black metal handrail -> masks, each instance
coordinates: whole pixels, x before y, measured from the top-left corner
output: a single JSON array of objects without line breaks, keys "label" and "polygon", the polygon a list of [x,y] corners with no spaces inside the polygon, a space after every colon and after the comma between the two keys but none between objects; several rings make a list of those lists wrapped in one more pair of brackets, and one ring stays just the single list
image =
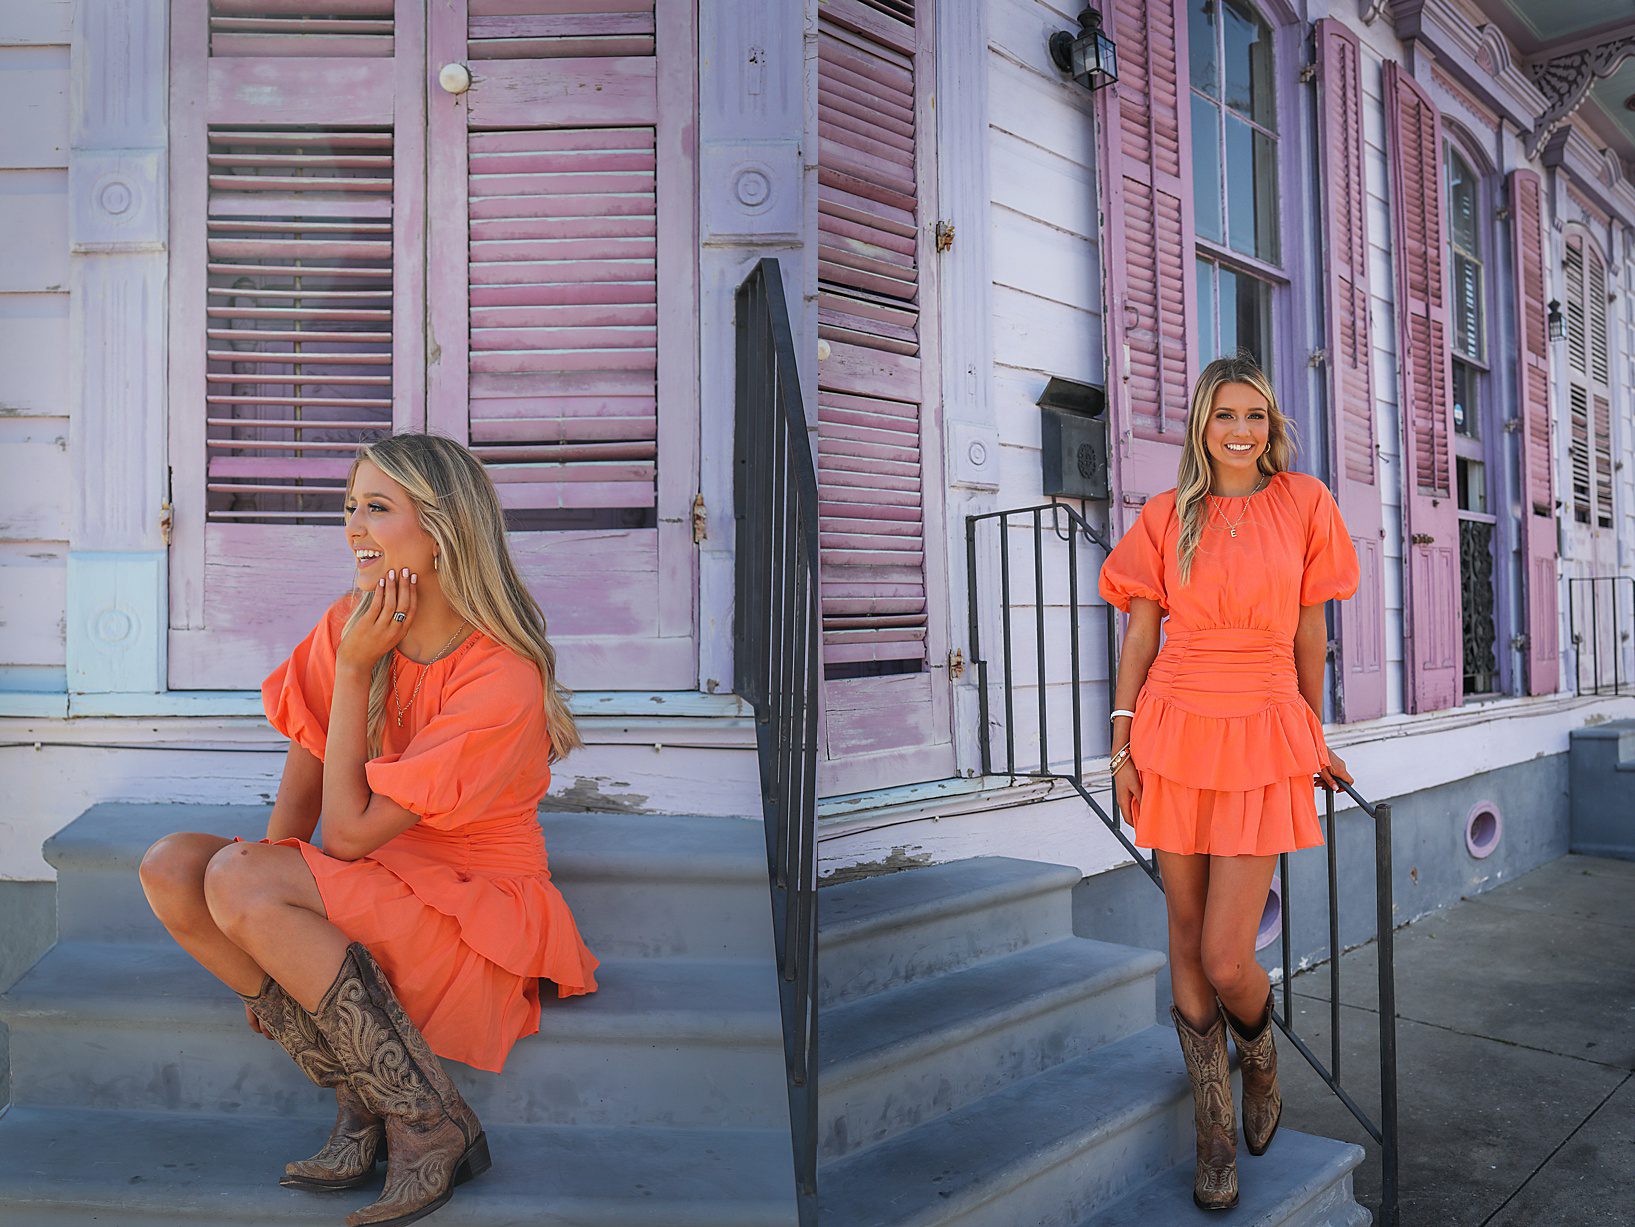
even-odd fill
[{"label": "black metal handrail", "polygon": [[734,510],[736,526],[735,690],[755,714],[800,1220],[804,1227],[816,1224],[817,1100],[817,877],[816,834],[818,683],[820,674],[817,582],[818,516],[817,487],[780,267],[775,258],[760,261],[736,291],[736,429],[734,449]]},{"label": "black metal handrail", "polygon": [[[966,542],[971,663],[976,675],[980,724],[979,746],[983,773],[1062,782],[1078,793],[1159,889],[1164,889],[1155,861],[1138,850],[1118,820],[1116,794],[1110,814],[1085,786],[1084,711],[1079,545],[1088,541],[1109,554],[1109,540],[1070,505],[1050,503],[966,517]],[[1294,1030],[1292,1006],[1291,882],[1287,853],[1280,857],[1282,899],[1280,932],[1283,1010],[1272,1014],[1280,1030],[1380,1147],[1382,1156],[1381,1227],[1397,1227],[1399,1220],[1399,1138],[1397,1108],[1392,869],[1390,804],[1367,802],[1350,784],[1339,783],[1374,824],[1379,988],[1381,1107],[1379,1122],[1372,1120],[1340,1081],[1338,852],[1333,790],[1326,786],[1326,851],[1328,862],[1328,936],[1331,1025],[1329,1064],[1325,1065]],[[1019,671],[1013,646],[1011,534],[1017,526],[1030,534],[1031,556],[1034,652],[1031,682],[1037,689],[1038,761],[1019,762],[1016,743],[1016,688]],[[1067,613],[1063,629],[1070,674],[1055,685],[1069,684],[1073,744],[1071,754],[1054,764],[1050,753],[1051,681],[1046,662],[1062,655],[1048,651],[1045,551],[1049,537],[1065,544],[1066,593],[1056,605]],[[988,660],[982,649],[983,591],[998,598],[1000,629],[1000,683],[1004,717],[1004,761],[996,765],[992,744],[995,736]],[[1118,654],[1116,609],[1102,602],[1105,621],[1107,714],[1112,707]],[[998,529],[997,576],[984,576],[979,570],[979,528],[991,521]]]},{"label": "black metal handrail", "polygon": [[[1570,640],[1574,648],[1575,695],[1622,694],[1631,681],[1624,676],[1622,667],[1625,626],[1635,632],[1635,575],[1609,575],[1592,577],[1569,577],[1567,581]],[[1601,649],[1603,637],[1608,639],[1613,676],[1610,688],[1603,682]],[[1592,686],[1586,691],[1583,675],[1584,653],[1583,646],[1587,637],[1590,645]],[[1581,615],[1587,611],[1589,620],[1588,634],[1580,628]],[[1627,603],[1622,597],[1624,583],[1629,585]],[[1631,611],[1626,620],[1623,610],[1626,603]]]}]

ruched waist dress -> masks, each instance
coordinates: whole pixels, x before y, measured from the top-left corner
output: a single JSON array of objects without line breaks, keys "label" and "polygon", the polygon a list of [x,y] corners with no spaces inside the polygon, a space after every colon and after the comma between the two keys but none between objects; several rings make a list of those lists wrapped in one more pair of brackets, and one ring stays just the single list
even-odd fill
[{"label": "ruched waist dress", "polygon": [[[543,682],[534,663],[475,630],[455,652],[432,663],[400,727],[388,696],[381,754],[364,765],[369,787],[418,815],[420,822],[353,862],[335,859],[305,840],[278,841],[299,849],[315,880],[329,919],[352,939],[363,943],[381,965],[409,1016],[438,1055],[498,1073],[515,1041],[540,1030],[539,981],[548,978],[562,998],[595,991],[598,961],[585,945],[565,900],[552,881],[536,810],[550,783],[549,737],[543,705]],[[342,596],[261,687],[267,718],[279,732],[320,759],[324,757],[339,638],[355,597]],[[412,689],[422,666],[406,662],[398,693]]]},{"label": "ruched waist dress", "polygon": [[1310,475],[1280,471],[1252,498],[1212,499],[1187,585],[1179,583],[1179,526],[1174,489],[1151,498],[1103,564],[1098,588],[1104,599],[1125,612],[1135,596],[1159,602],[1165,614],[1164,640],[1136,700],[1129,747],[1139,774],[1142,798],[1131,806],[1136,845],[1180,854],[1269,855],[1322,844],[1312,777],[1330,762],[1320,719],[1299,693],[1292,646],[1302,607],[1350,597],[1358,588],[1358,559],[1333,497],[1323,483]]}]

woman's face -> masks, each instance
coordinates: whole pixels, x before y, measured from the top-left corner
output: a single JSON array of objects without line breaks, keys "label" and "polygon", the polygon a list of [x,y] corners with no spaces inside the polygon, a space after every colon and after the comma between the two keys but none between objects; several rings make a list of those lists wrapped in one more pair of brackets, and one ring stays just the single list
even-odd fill
[{"label": "woman's face", "polygon": [[1215,474],[1255,472],[1259,459],[1269,446],[1270,412],[1265,396],[1249,383],[1227,382],[1216,386],[1204,435],[1205,444]]},{"label": "woman's face", "polygon": [[434,539],[421,526],[412,500],[401,486],[368,461],[359,463],[345,503],[345,527],[347,542],[357,561],[356,585],[365,591],[375,589],[388,571],[406,568],[418,576],[429,577],[433,572]]}]

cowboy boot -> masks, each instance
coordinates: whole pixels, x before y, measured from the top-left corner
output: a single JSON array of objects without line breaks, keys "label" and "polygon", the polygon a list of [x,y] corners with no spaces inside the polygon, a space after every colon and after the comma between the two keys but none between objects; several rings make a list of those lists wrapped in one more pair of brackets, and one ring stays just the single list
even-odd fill
[{"label": "cowboy boot", "polygon": [[364,1105],[350,1086],[340,1066],[318,1032],[311,1016],[268,976],[258,997],[242,997],[267,1033],[289,1053],[299,1069],[317,1085],[335,1089],[337,1100],[337,1121],[323,1147],[311,1159],[287,1163],[281,1185],[316,1190],[341,1190],[367,1182],[379,1158],[384,1155],[384,1121]]},{"label": "cowboy boot", "polygon": [[1196,1138],[1196,1170],[1193,1196],[1196,1204],[1204,1210],[1225,1210],[1237,1205],[1236,1135],[1224,1023],[1218,1010],[1208,1030],[1202,1033],[1195,1031],[1172,1005],[1171,1016],[1175,1023],[1194,1095]]},{"label": "cowboy boot", "polygon": [[1243,1115],[1243,1137],[1250,1154],[1258,1157],[1266,1151],[1279,1124],[1281,1106],[1272,1023],[1272,994],[1269,987],[1266,1003],[1257,1026],[1244,1028],[1229,1010],[1223,1010],[1237,1047],[1242,1075]]},{"label": "cowboy boot", "polygon": [[337,1058],[355,1092],[368,1109],[384,1118],[389,1152],[385,1186],[380,1199],[347,1217],[349,1227],[396,1227],[421,1219],[449,1201],[455,1186],[486,1171],[491,1164],[485,1135],[476,1117],[417,1028],[408,1019],[381,969],[362,943],[350,944],[336,977],[313,1016],[318,1029]]}]

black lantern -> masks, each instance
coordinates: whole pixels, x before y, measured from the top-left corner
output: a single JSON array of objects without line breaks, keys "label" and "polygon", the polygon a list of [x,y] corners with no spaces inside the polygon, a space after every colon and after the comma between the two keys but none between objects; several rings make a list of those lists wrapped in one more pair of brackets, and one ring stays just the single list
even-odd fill
[{"label": "black lantern", "polygon": [[1092,92],[1117,81],[1117,55],[1115,43],[1101,30],[1102,17],[1099,11],[1087,7],[1079,15],[1080,33],[1076,36],[1066,31],[1055,32],[1048,41],[1052,60],[1062,72],[1070,73],[1077,82]]},{"label": "black lantern", "polygon": [[1565,323],[1558,300],[1553,299],[1549,301],[1547,319],[1548,335],[1551,341],[1565,339]]}]

